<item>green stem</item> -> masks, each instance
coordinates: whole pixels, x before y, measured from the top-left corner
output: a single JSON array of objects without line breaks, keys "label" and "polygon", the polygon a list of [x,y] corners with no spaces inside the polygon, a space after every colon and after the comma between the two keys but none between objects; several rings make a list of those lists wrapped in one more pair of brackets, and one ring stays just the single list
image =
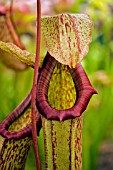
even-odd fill
[{"label": "green stem", "polygon": [[35,156],[36,160],[36,164],[37,170],[41,170],[41,166],[40,161],[38,149],[37,138],[37,134],[36,119],[36,89],[37,85],[38,73],[39,62],[40,46],[41,30],[41,5],[40,0],[37,0],[37,35],[36,50],[36,56],[34,70],[34,77],[32,91],[32,97],[31,101],[32,111],[32,136],[34,147]]}]

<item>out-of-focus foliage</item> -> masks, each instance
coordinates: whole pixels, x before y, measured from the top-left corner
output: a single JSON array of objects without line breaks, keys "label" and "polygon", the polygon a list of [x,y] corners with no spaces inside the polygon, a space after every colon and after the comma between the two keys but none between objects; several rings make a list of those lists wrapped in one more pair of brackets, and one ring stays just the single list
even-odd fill
[{"label": "out-of-focus foliage", "polygon": [[[85,59],[83,62],[84,67],[89,75],[93,85],[94,85],[98,92],[98,95],[93,97],[93,98],[90,103],[89,106],[88,110],[86,111],[84,115],[83,134],[83,170],[89,170],[93,169],[95,170],[97,169],[96,164],[97,159],[98,161],[98,153],[99,147],[103,140],[107,132],[109,127],[113,120],[113,111],[112,113],[113,107],[112,103],[113,91],[113,75],[112,77],[113,69],[113,4],[112,0],[101,0],[97,1],[93,0],[85,1],[81,0],[83,1],[76,1],[75,5],[72,10],[72,12],[76,11],[77,12],[86,12],[90,15],[94,22],[93,40],[90,46],[89,52]],[[111,135],[113,130],[111,128]]]},{"label": "out-of-focus foliage", "polygon": [[[82,63],[86,71],[89,76],[92,83],[98,92],[98,95],[94,96],[91,101],[88,108],[84,113],[83,136],[83,170],[96,170],[96,162],[98,158],[98,153],[99,147],[104,138],[108,132],[108,129],[113,131],[112,120],[113,122],[113,112],[112,114],[113,107],[112,103],[113,89],[113,30],[113,4],[112,0],[70,0],[72,1],[66,0],[42,0],[42,15],[52,15],[56,13],[61,13],[65,12],[72,13],[88,13],[94,22],[94,27],[92,43],[91,43],[88,54]],[[27,70],[21,73],[13,71],[7,68],[2,64],[0,64],[0,120],[3,120],[4,117],[9,114],[28,92],[31,87],[32,81],[32,70]],[[36,30],[35,13],[36,11],[35,6],[36,0],[26,1],[21,0],[17,3],[24,4],[22,3],[28,4],[24,11],[28,11],[22,15],[23,10],[18,10],[19,5],[15,6],[15,10],[14,11],[15,15],[14,19],[17,25],[19,33],[21,34],[21,38],[28,51],[35,53],[35,40]],[[34,156],[31,150],[27,163],[26,170],[30,170],[32,165],[32,170],[34,170]],[[42,56],[45,52],[44,44],[42,40],[41,54]],[[7,0],[1,0],[0,5],[7,4]],[[41,148],[41,138],[39,138],[40,142],[39,144]],[[14,0],[16,5],[17,1],[18,0]],[[31,7],[30,9],[27,7]]]}]

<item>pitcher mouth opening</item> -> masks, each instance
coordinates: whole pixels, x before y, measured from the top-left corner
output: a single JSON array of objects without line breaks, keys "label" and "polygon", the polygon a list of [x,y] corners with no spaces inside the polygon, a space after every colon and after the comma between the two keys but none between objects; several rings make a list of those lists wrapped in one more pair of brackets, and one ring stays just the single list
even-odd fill
[{"label": "pitcher mouth opening", "polygon": [[91,85],[91,84],[81,64],[78,64],[75,69],[67,67],[72,77],[76,91],[77,95],[77,97],[75,101],[74,106],[68,109],[63,110],[59,110],[51,107],[50,103],[49,105],[47,94],[48,96],[48,89],[50,81],[52,75],[57,62],[48,52],[44,60],[44,63],[41,70],[38,81],[37,88],[37,108],[39,111],[39,113],[43,115],[46,119],[51,120],[56,120],[61,121],[77,117],[80,117],[86,108],[92,95],[97,93]]}]

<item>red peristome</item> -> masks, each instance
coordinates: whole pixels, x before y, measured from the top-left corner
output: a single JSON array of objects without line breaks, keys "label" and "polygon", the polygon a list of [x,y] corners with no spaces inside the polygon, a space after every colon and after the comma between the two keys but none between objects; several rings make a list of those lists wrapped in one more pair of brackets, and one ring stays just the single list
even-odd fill
[{"label": "red peristome", "polygon": [[92,95],[97,93],[91,85],[91,84],[84,70],[83,69],[81,64],[78,64],[76,68],[74,69],[68,68],[73,79],[77,93],[77,98],[73,107],[68,109],[62,110],[58,110],[51,107],[48,102],[47,96],[48,88],[53,71],[57,62],[53,57],[52,58],[48,52],[47,54],[44,61],[44,62],[39,78],[37,88],[37,107],[40,113],[41,114],[45,117],[50,120],[57,120],[61,121],[77,117],[80,117],[86,108]]},{"label": "red peristome", "polygon": [[[27,136],[31,136],[32,134],[32,128],[31,124],[30,124],[24,128],[15,132],[11,132],[7,130],[10,125],[21,115],[23,114],[26,109],[30,106],[31,100],[31,91],[26,98],[15,108],[13,112],[4,119],[0,125],[0,135],[8,139],[12,139],[12,138],[17,140],[23,138]],[[39,133],[41,126],[41,121],[40,117],[36,118],[38,119],[37,122],[37,132]]]}]

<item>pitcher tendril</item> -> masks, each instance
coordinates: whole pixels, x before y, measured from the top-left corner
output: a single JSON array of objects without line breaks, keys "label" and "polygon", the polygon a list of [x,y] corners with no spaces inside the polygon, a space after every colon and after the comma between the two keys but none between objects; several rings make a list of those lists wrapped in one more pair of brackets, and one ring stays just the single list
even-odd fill
[{"label": "pitcher tendril", "polygon": [[34,73],[33,85],[32,90],[31,108],[32,108],[32,136],[34,147],[35,156],[36,160],[36,164],[37,170],[41,170],[41,166],[40,161],[38,149],[37,138],[37,134],[36,119],[36,90],[37,84],[38,72],[39,62],[40,48],[41,28],[41,5],[40,0],[37,0],[37,35],[36,50],[36,56],[35,60]]}]

